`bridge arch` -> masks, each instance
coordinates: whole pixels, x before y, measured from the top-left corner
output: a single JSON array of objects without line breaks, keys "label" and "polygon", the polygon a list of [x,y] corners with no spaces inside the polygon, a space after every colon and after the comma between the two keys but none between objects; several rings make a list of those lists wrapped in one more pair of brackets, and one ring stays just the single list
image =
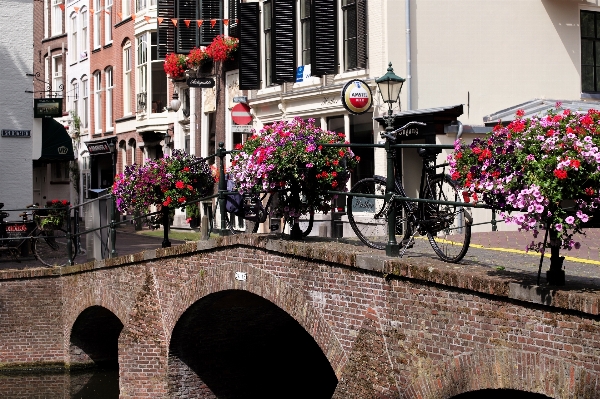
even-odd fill
[{"label": "bridge arch", "polygon": [[[285,283],[272,274],[247,264],[229,263],[218,267],[204,269],[184,284],[171,301],[172,308],[165,311],[165,329],[171,334],[177,322],[186,310],[196,302],[205,296],[222,291],[233,290],[242,290],[256,295],[270,302],[285,312],[298,322],[301,327],[311,335],[328,360],[338,379],[347,361],[347,355],[338,339],[327,322],[309,301],[301,289]],[[246,272],[246,281],[240,281],[235,279],[235,272]],[[167,340],[171,339],[170,335]]]},{"label": "bridge arch", "polygon": [[[585,369],[569,359],[561,359],[538,352],[528,352],[505,348],[498,348],[466,353],[426,372],[420,371],[419,375],[405,391],[407,398],[469,399],[468,393],[474,391],[511,390],[520,392],[525,397],[539,399],[548,397],[555,398],[570,398],[574,397],[591,398],[600,397],[600,390],[598,386],[600,376]],[[526,393],[539,395],[525,396]]]},{"label": "bridge arch", "polygon": [[224,290],[204,296],[187,309],[179,319],[172,332],[169,348],[169,397],[205,397],[207,392],[218,397],[266,397],[289,396],[294,397],[331,398],[338,381],[329,362],[311,335],[288,314],[271,302],[245,290]]}]

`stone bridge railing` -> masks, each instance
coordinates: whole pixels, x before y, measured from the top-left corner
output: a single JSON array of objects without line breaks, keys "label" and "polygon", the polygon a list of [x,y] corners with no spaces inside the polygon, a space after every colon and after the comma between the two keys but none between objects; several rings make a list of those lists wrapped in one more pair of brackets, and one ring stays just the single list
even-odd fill
[{"label": "stone bridge railing", "polygon": [[[432,258],[389,258],[352,245],[314,239],[303,242],[284,241],[265,235],[245,235],[195,242],[70,267],[0,271],[0,368],[6,370],[27,367],[71,367],[97,362],[105,349],[114,344],[119,367],[120,391],[123,398],[179,397],[184,392],[210,392],[211,384],[194,373],[194,360],[179,361],[177,349],[190,340],[195,318],[208,307],[195,307],[210,298],[214,306],[226,306],[215,293],[241,292],[267,301],[290,316],[314,340],[332,372],[334,398],[365,397],[449,398],[464,392],[489,388],[507,388],[539,393],[555,398],[600,398],[600,327],[598,317],[600,294],[588,289],[551,290],[535,286],[530,277],[465,265],[447,264]],[[85,342],[86,332],[93,331],[94,322],[107,331],[103,343]]]}]

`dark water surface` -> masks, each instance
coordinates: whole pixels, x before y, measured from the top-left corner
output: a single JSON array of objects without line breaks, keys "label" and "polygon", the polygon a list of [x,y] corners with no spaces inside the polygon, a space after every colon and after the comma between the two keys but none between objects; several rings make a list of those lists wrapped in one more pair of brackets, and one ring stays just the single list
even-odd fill
[{"label": "dark water surface", "polygon": [[52,372],[29,371],[25,372],[15,372],[0,374],[0,398],[9,399],[110,399],[119,397],[118,369],[95,369],[66,372],[62,371]]}]

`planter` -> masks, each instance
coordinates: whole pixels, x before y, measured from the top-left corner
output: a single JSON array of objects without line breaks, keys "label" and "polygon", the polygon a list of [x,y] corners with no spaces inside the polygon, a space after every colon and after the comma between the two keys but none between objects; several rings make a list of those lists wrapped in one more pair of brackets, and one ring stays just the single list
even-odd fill
[{"label": "planter", "polygon": [[57,218],[54,216],[38,216],[38,218],[37,223],[39,228],[44,231],[50,231],[54,230],[61,229],[64,223],[64,220],[56,221],[51,220],[48,218]]},{"label": "planter", "polygon": [[189,223],[190,228],[195,229],[199,228],[200,226],[200,218],[192,218]]}]

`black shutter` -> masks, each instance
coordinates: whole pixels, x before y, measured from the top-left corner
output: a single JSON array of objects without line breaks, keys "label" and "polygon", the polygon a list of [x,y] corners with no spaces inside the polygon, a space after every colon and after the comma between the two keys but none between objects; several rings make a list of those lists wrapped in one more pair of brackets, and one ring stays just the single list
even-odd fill
[{"label": "black shutter", "polygon": [[157,16],[165,19],[162,24],[158,25],[158,55],[159,59],[164,59],[168,53],[172,53],[175,52],[175,29],[170,19],[175,17],[175,0],[158,0],[157,11]]},{"label": "black shutter", "polygon": [[[223,33],[223,27],[222,20],[223,16],[222,9],[222,4],[223,0],[199,0],[201,5],[200,12],[200,19],[204,21],[200,29],[200,33],[199,44],[205,46],[209,45],[215,37]],[[211,19],[217,19],[217,21],[213,28],[211,26]]]},{"label": "black shutter", "polygon": [[296,74],[296,39],[295,0],[273,0],[272,11],[272,58],[273,82],[277,83],[288,82],[295,82]]},{"label": "black shutter", "polygon": [[367,46],[367,0],[357,0],[357,68],[366,68],[367,66],[368,51]]},{"label": "black shutter", "polygon": [[245,90],[260,89],[260,18],[259,3],[242,3],[240,6],[239,33],[240,37],[239,46],[240,67],[239,72],[239,88]]},{"label": "black shutter", "polygon": [[338,61],[337,28],[337,0],[313,0],[311,11],[311,74],[314,76],[321,76],[325,74],[336,74]]},{"label": "black shutter", "polygon": [[[197,16],[197,5],[196,0],[178,0],[177,9],[178,24],[176,29],[177,33],[176,52],[180,54],[188,54],[190,50],[197,46],[196,35],[197,37],[197,26],[196,22]],[[188,28],[183,20],[191,20],[190,26]]]},{"label": "black shutter", "polygon": [[229,0],[229,5],[228,14],[227,18],[229,19],[229,36],[239,38],[239,20],[240,0]]}]

